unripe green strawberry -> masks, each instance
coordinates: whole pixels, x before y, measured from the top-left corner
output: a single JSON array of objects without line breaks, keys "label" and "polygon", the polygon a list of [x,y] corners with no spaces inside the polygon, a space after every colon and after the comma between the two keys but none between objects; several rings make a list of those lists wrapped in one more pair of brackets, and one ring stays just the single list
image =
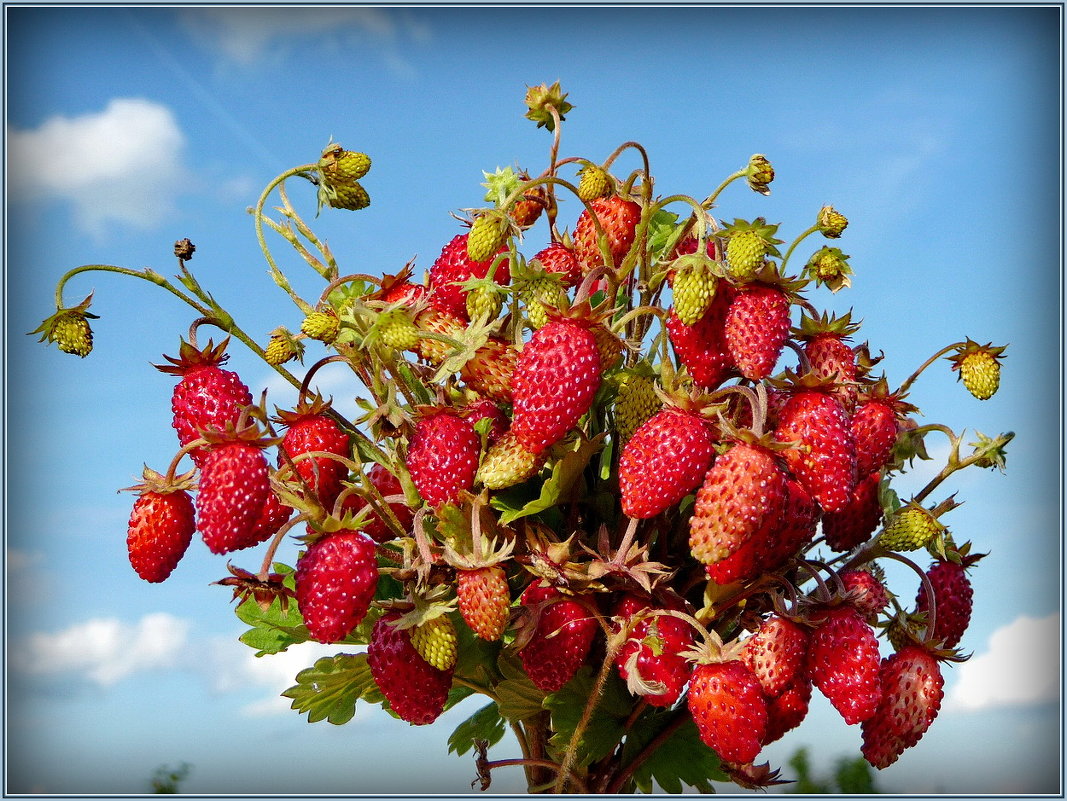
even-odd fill
[{"label": "unripe green strawberry", "polygon": [[849,257],[839,249],[825,246],[812,255],[805,267],[805,272],[814,278],[817,286],[827,286],[832,292],[836,292],[842,288],[850,287],[852,270],[847,261]]},{"label": "unripe green strawberry", "polygon": [[513,433],[508,432],[488,449],[477,472],[477,480],[490,490],[499,490],[518,484],[536,475],[545,462],[545,456],[530,452]]},{"label": "unripe green strawberry", "polygon": [[268,344],[265,350],[265,361],[273,366],[278,366],[301,356],[302,350],[300,346],[283,327],[271,334]]},{"label": "unripe green strawberry", "polygon": [[548,308],[558,310],[566,307],[567,297],[558,279],[553,276],[546,274],[540,277],[526,281],[519,286],[519,296],[526,306],[527,317],[535,330],[543,327],[549,322]]},{"label": "unripe green strawberry", "polygon": [[457,601],[459,610],[466,623],[479,638],[488,641],[500,640],[508,621],[510,609],[510,595],[505,570],[497,564],[472,570],[457,570]]},{"label": "unripe green strawberry", "polygon": [[329,344],[334,342],[340,330],[340,321],[336,313],[331,309],[312,312],[306,316],[301,326],[302,332],[310,338]]},{"label": "unripe green strawberry", "polygon": [[84,358],[91,352],[93,345],[93,336],[91,328],[84,314],[68,311],[55,319],[51,335],[51,340],[56,342],[61,351]]},{"label": "unripe green strawberry", "polygon": [[911,551],[927,546],[945,527],[927,510],[917,503],[910,503],[896,512],[889,520],[885,529],[877,540],[880,545],[891,551]]},{"label": "unripe green strawberry", "polygon": [[483,213],[474,220],[467,239],[467,255],[473,262],[481,262],[489,259],[501,249],[505,242],[509,231],[507,216],[496,210],[490,210]]},{"label": "unripe green strawberry", "polygon": [[410,636],[411,644],[427,663],[440,670],[449,670],[454,667],[457,655],[457,634],[452,622],[445,614],[426,621],[412,629]]},{"label": "unripe green strawberry", "polygon": [[321,538],[311,545],[298,561],[296,567],[296,598],[302,617],[312,639],[321,643],[333,643],[344,639],[364,618],[374,598],[378,580],[378,574],[374,543],[359,532],[342,529]]},{"label": "unripe green strawberry", "polygon": [[847,226],[848,222],[847,218],[831,206],[824,206],[820,211],[818,216],[817,223],[820,232],[827,238],[839,238]]},{"label": "unripe green strawberry", "polygon": [[686,325],[692,326],[705,315],[713,300],[716,292],[718,280],[710,269],[710,259],[699,254],[690,254],[680,257],[673,265],[673,308],[679,319]]},{"label": "unripe green strawberry", "polygon": [[962,380],[967,390],[977,399],[986,400],[993,396],[999,388],[1000,380],[1000,361],[1007,346],[994,347],[991,342],[983,346],[972,340],[968,339],[949,359],[952,363],[952,369],[958,371],[958,378]]},{"label": "unripe green strawberry", "polygon": [[773,180],[775,175],[774,168],[763,154],[753,154],[750,159],[747,169],[747,183],[752,190],[764,195],[770,194],[769,185]]},{"label": "unripe green strawberry", "polygon": [[614,190],[613,182],[609,174],[598,166],[590,164],[582,168],[579,172],[578,196],[581,200],[590,201],[610,195]]},{"label": "unripe green strawberry", "polygon": [[503,306],[503,297],[501,293],[490,288],[484,286],[470,290],[466,298],[466,309],[471,320],[477,320],[482,317],[488,320],[494,320],[499,316]]},{"label": "unripe green strawberry", "polygon": [[319,204],[341,209],[356,210],[369,206],[370,200],[368,193],[357,181],[369,171],[371,164],[370,158],[364,153],[344,150],[339,144],[332,144],[324,150],[318,164],[319,176]]},{"label": "unripe green strawberry", "polygon": [[342,151],[333,164],[332,169],[327,170],[331,180],[335,183],[344,183],[361,179],[366,175],[371,166],[371,158],[364,153],[353,151]]},{"label": "unripe green strawberry", "polygon": [[189,546],[196,526],[194,504],[187,490],[191,483],[191,474],[184,480],[167,483],[163,476],[145,467],[144,483],[131,488],[139,492],[129,519],[127,537],[128,556],[132,567],[143,580],[155,583],[164,581],[173,571]]},{"label": "unripe green strawberry", "polygon": [[349,210],[358,210],[368,207],[371,202],[369,194],[359,182],[352,182],[348,184],[336,186],[326,199],[326,204],[333,208]]},{"label": "unripe green strawberry", "polygon": [[443,712],[451,687],[453,671],[438,669],[424,660],[410,642],[410,629],[398,629],[395,624],[401,615],[396,612],[388,612],[375,623],[367,650],[367,662],[374,680],[394,712],[402,719],[414,725],[426,725],[436,720]]},{"label": "unripe green strawberry", "polygon": [[655,391],[655,382],[653,378],[640,373],[624,373],[621,377],[614,408],[615,426],[620,445],[624,445],[638,428],[661,408],[662,404]]},{"label": "unripe green strawberry", "polygon": [[420,331],[408,313],[402,309],[395,309],[390,311],[383,312],[378,321],[380,339],[388,347],[398,351],[414,350],[421,339]]},{"label": "unripe green strawberry", "polygon": [[726,256],[731,276],[739,280],[744,281],[751,279],[763,264],[767,250],[764,238],[757,231],[740,231],[729,238],[726,248]]}]

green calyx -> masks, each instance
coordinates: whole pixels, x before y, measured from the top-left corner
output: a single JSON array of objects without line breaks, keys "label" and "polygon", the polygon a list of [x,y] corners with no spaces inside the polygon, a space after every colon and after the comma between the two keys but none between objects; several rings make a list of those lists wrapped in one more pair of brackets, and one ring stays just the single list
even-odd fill
[{"label": "green calyx", "polygon": [[93,298],[91,292],[86,299],[74,307],[57,309],[56,313],[47,318],[29,334],[41,334],[39,342],[55,342],[62,352],[85,358],[91,351],[93,346],[93,334],[88,319],[99,319],[98,315],[87,312]]},{"label": "green calyx", "polygon": [[817,286],[825,286],[835,293],[841,289],[850,287],[852,270],[848,263],[849,256],[845,254],[838,248],[824,246],[813,254],[803,269],[802,274],[809,278],[814,280]]},{"label": "green calyx", "polygon": [[544,127],[551,132],[555,130],[555,120],[550,109],[554,109],[561,121],[565,119],[565,115],[575,107],[566,101],[567,93],[562,92],[559,80],[549,86],[545,84],[535,87],[528,87],[525,99],[528,110],[524,117],[537,123],[537,128]]}]

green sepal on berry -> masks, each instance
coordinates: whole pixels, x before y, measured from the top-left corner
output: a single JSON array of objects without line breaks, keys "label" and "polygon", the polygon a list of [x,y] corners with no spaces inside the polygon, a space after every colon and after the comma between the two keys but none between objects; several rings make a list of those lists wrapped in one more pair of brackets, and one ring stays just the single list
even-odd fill
[{"label": "green sepal on berry", "polygon": [[820,210],[817,220],[817,225],[820,232],[827,238],[839,238],[847,226],[848,222],[847,218],[831,206],[827,205]]},{"label": "green sepal on berry", "polygon": [[824,246],[813,254],[803,269],[802,274],[806,277],[814,280],[817,286],[825,286],[835,293],[841,289],[850,287],[852,270],[848,263],[849,256],[845,254],[838,248]]},{"label": "green sepal on berry", "polygon": [[725,255],[729,273],[732,278],[742,282],[752,280],[763,267],[765,260],[771,257],[781,257],[781,253],[776,246],[784,241],[775,237],[778,228],[777,224],[769,225],[764,218],[760,217],[751,222],[738,219],[718,233],[719,237],[726,240]]},{"label": "green sepal on berry", "polygon": [[93,334],[88,319],[99,319],[98,315],[93,314],[87,311],[91,303],[93,292],[77,306],[64,309],[57,309],[56,313],[44,320],[39,327],[28,334],[41,334],[39,342],[55,342],[62,352],[72,354],[83,358],[91,352],[93,345]]},{"label": "green sepal on berry", "polygon": [[749,187],[754,191],[765,196],[770,194],[769,184],[773,181],[775,175],[773,167],[767,158],[762,154],[753,154],[750,158],[746,171],[746,177]]},{"label": "green sepal on berry", "polygon": [[915,502],[909,502],[892,515],[878,540],[878,544],[888,550],[900,552],[916,550],[930,545],[947,529],[930,510]]},{"label": "green sepal on berry", "polygon": [[952,364],[952,370],[958,371],[958,380],[962,380],[967,390],[977,399],[986,400],[992,397],[999,388],[1000,382],[1001,361],[1007,346],[993,346],[991,342],[983,346],[968,338],[965,343],[958,347],[953,355],[947,357]]},{"label": "green sepal on berry", "polygon": [[534,259],[527,263],[520,259],[512,268],[512,284],[526,308],[526,314],[533,328],[538,330],[549,322],[548,314],[550,310],[566,310],[568,306],[568,299],[559,274],[546,271],[538,260]]},{"label": "green sepal on berry", "polygon": [[555,128],[555,121],[549,109],[554,107],[560,121],[564,120],[566,115],[575,107],[566,100],[567,94],[562,91],[558,80],[550,86],[545,84],[535,87],[528,87],[525,99],[528,110],[524,117],[537,123],[537,128],[546,127],[551,133]]}]

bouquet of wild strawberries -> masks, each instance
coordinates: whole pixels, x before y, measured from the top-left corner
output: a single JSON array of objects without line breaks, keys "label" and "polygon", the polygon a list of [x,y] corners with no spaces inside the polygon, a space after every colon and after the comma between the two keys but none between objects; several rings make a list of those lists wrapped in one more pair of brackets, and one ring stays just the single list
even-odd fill
[{"label": "bouquet of wild strawberries", "polygon": [[[762,748],[802,722],[814,687],[862,734],[864,758],[882,769],[920,739],[940,709],[943,665],[962,658],[956,650],[972,613],[968,568],[982,556],[951,537],[945,519],[957,502],[929,499],[951,474],[967,466],[1002,468],[1009,434],[969,444],[945,425],[917,426],[907,391],[923,369],[946,356],[972,395],[986,400],[997,390],[1003,348],[967,340],[939,350],[894,391],[867,345],[851,345],[859,324],[818,311],[802,294],[814,286],[836,291],[850,285],[848,258],[838,247],[821,246],[793,273],[786,272],[798,244],[812,234],[838,240],[848,220],[828,205],[782,255],[777,225],[712,217],[720,192],[737,178],[766,195],[775,171],[760,154],[705,198],[653,195],[648,158],[641,145],[629,141],[603,162],[558,157],[561,123],[571,108],[558,84],[528,90],[528,117],[554,134],[548,167],[538,178],[508,169],[486,174],[487,208],[468,209],[467,228],[446,244],[420,283],[410,264],[390,276],[346,275],[289,202],[284,181],[299,176],[317,185],[319,206],[357,210],[367,206],[368,156],[331,144],[317,162],[288,170],[266,188],[252,214],[273,277],[302,313],[299,333],[279,326],[261,348],[200,285],[187,268],[195,247],[177,242],[178,284],[153,271],[94,265],[74,269],[59,282],[57,310],[35,333],[82,357],[92,349],[90,300],[63,308],[62,286],[89,268],[129,274],[163,286],[199,312],[188,337],[160,369],[177,377],[171,407],[181,449],[164,474],[146,468],[127,531],[130,562],[146,581],[166,580],[198,531],[213,554],[267,545],[258,572],[229,566],[239,617],[251,627],[242,639],[262,656],[308,640],[338,644],[338,653],[302,671],[285,695],[312,721],[347,722],[362,699],[414,725],[429,724],[465,697],[482,693],[489,701],[453,732],[449,749],[473,754],[483,790],[497,767],[522,766],[532,791],[619,792],[710,788],[713,780],[757,787],[777,782],[777,772],[755,762]],[[201,325],[212,325],[243,342],[301,391],[294,408],[269,410],[224,363],[229,341],[197,343]],[[924,437],[934,430],[950,439],[948,464],[923,490],[901,503],[889,482],[925,453]],[[345,419],[313,388],[317,369],[336,362],[350,369],[365,387],[359,419]],[[266,244],[266,228],[286,239],[327,284],[313,303],[295,293]],[[917,573],[917,595],[899,595],[886,586],[882,560],[902,561]],[[284,366],[302,358],[309,339],[333,350],[298,377]],[[487,753],[510,727],[522,754],[494,762]],[[582,204],[571,233],[557,227],[563,193]],[[632,149],[642,166],[626,177],[611,171],[618,157]],[[282,200],[277,221],[263,212],[275,189]],[[295,539],[292,568],[278,558],[278,548]],[[925,570],[903,554],[922,550],[933,560]],[[545,244],[528,258],[518,247],[531,239]]]}]

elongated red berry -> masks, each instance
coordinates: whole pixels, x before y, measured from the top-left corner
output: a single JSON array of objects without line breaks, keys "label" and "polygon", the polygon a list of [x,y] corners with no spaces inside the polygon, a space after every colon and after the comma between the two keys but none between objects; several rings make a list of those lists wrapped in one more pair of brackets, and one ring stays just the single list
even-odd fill
[{"label": "elongated red berry", "polygon": [[[692,665],[682,654],[691,648],[693,641],[693,630],[687,622],[667,614],[648,614],[631,627],[628,639],[618,651],[615,662],[620,677],[629,684],[660,688],[660,692],[642,693],[642,698],[652,706],[669,707],[677,701],[692,672]],[[628,594],[621,598],[614,612],[616,616],[628,621],[638,614],[652,608],[650,603],[632,594]]]},{"label": "elongated red berry", "polygon": [[[617,195],[595,199],[589,203],[606,234],[613,267],[617,269],[621,266],[635,239],[637,226],[641,217],[641,208],[637,203]],[[574,233],[574,251],[585,273],[606,263],[598,244],[599,233],[588,210],[583,210],[577,222]]]},{"label": "elongated red berry", "polygon": [[790,303],[786,294],[775,287],[756,284],[751,284],[736,292],[727,312],[724,325],[724,334],[728,355],[744,377],[757,382],[771,375],[789,334],[790,324]]},{"label": "elongated red berry", "polygon": [[521,597],[521,603],[529,607],[554,599],[561,599],[541,608],[534,635],[518,653],[527,675],[542,692],[554,693],[567,684],[586,660],[598,627],[595,617],[579,603],[566,597],[550,585],[535,582],[527,587]]},{"label": "elongated red berry", "polygon": [[878,494],[881,474],[876,471],[858,482],[845,506],[838,511],[825,513],[822,518],[822,530],[828,547],[836,551],[847,551],[868,540],[878,526],[883,514]]},{"label": "elongated red berry", "polygon": [[880,669],[881,701],[875,713],[862,724],[863,744],[860,751],[872,766],[882,769],[894,763],[904,750],[916,744],[926,732],[938,713],[943,699],[943,679],[937,659],[921,646],[910,643],[882,661]]},{"label": "elongated red berry", "polygon": [[[468,320],[466,299],[467,291],[462,288],[461,284],[471,278],[486,278],[494,260],[493,256],[480,262],[470,259],[467,248],[468,232],[455,236],[443,249],[429,269],[429,302],[432,308],[463,320]],[[508,259],[502,259],[497,266],[492,279],[497,283],[505,286],[511,279]]]},{"label": "elongated red berry", "polygon": [[698,386],[710,390],[717,388],[724,381],[737,373],[735,364],[727,349],[725,334],[725,320],[735,291],[729,286],[720,281],[720,285],[710,306],[703,316],[693,325],[685,325],[672,309],[668,317],[666,324],[669,339],[678,359]]},{"label": "elongated red berry", "polygon": [[512,433],[526,449],[535,454],[540,453],[560,439],[575,426],[591,406],[600,384],[600,359],[595,338],[587,328],[573,320],[559,319],[550,322],[534,333],[521,352],[512,380],[513,410]]},{"label": "elongated red berry", "polygon": [[805,677],[799,677],[776,697],[767,699],[768,727],[762,744],[767,745],[781,738],[784,734],[800,725],[807,715],[812,693],[812,683]]},{"label": "elongated red berry", "polygon": [[255,539],[256,529],[262,509],[270,493],[268,464],[261,448],[245,442],[235,441],[214,445],[201,460],[201,475],[196,503],[197,527],[211,553],[221,554],[258,544]]},{"label": "elongated red berry", "polygon": [[772,615],[762,622],[757,632],[747,640],[741,650],[740,657],[758,679],[765,694],[770,697],[776,697],[799,678],[807,679],[807,667],[808,633],[804,628],[786,618],[776,615]]},{"label": "elongated red berry", "polygon": [[839,400],[831,393],[813,390],[800,390],[790,395],[779,411],[775,438],[781,442],[798,442],[800,447],[784,450],[783,456],[791,472],[816,500],[825,512],[841,511],[849,504],[856,481],[856,460],[855,445],[850,422]]},{"label": "elongated red berry", "polygon": [[410,439],[406,464],[420,496],[433,508],[458,502],[460,492],[472,489],[478,465],[480,442],[471,422],[450,409],[442,408],[420,418]]},{"label": "elongated red berry", "polygon": [[857,466],[857,475],[860,480],[874,472],[880,471],[889,462],[898,433],[898,426],[896,413],[890,405],[877,401],[869,401],[859,406],[853,415],[851,421],[856,450]]},{"label": "elongated red berry", "polygon": [[475,634],[480,638],[487,641],[498,641],[505,630],[510,614],[510,594],[506,574],[503,568],[498,565],[493,565],[470,570],[457,570],[457,605],[464,620]]},{"label": "elongated red berry", "polygon": [[855,608],[848,604],[825,610],[825,620],[816,626],[809,641],[808,671],[813,683],[840,713],[847,724],[853,724],[865,720],[875,713],[881,698],[881,690],[878,676],[879,666],[878,645],[872,628]]},{"label": "elongated red berry", "polygon": [[139,486],[140,493],[134,502],[128,525],[127,546],[130,563],[140,578],[151,583],[163,582],[171,574],[187,550],[195,530],[195,512],[193,502],[188,492],[181,488],[163,486],[159,481],[153,482],[151,477],[163,478],[145,468],[146,485]]},{"label": "elongated red berry", "polygon": [[667,407],[654,415],[637,429],[624,447],[619,462],[619,475],[622,509],[627,516],[640,519],[650,518],[678,503],[681,499],[701,485],[714,457],[714,434],[710,425],[698,414],[675,407]]},{"label": "elongated red berry", "polygon": [[401,615],[396,612],[388,612],[375,623],[367,650],[367,662],[374,680],[395,713],[402,719],[414,725],[426,725],[434,722],[443,712],[452,683],[453,669],[440,669],[428,663],[410,642],[410,629],[400,630],[394,625]]},{"label": "elongated red berry", "polygon": [[697,727],[701,740],[725,762],[743,764],[751,763],[759,753],[766,733],[767,717],[766,703],[758,680],[749,668],[739,660],[698,665],[692,673],[687,700],[688,708]]},{"label": "elongated red berry", "polygon": [[305,454],[320,452],[345,457],[349,456],[350,446],[349,436],[327,412],[329,404],[317,398],[302,403],[293,411],[282,411],[278,419],[287,429],[279,448],[278,466],[282,467],[292,462],[296,473],[325,509],[330,510],[341,490],[343,480],[348,476],[348,467],[340,460],[324,456],[306,457]]},{"label": "elongated red berry", "polygon": [[[969,625],[973,603],[973,589],[966,572],[968,563],[965,556],[963,564],[939,559],[925,572],[933,589],[935,606],[934,639],[946,648],[955,648],[960,642]],[[916,613],[928,613],[930,606],[924,584],[920,585],[916,598]]]},{"label": "elongated red berry", "polygon": [[378,579],[375,545],[370,539],[355,531],[341,530],[325,536],[310,545],[296,565],[296,599],[305,624],[312,638],[320,643],[333,643],[344,639],[364,618],[374,597]]}]

